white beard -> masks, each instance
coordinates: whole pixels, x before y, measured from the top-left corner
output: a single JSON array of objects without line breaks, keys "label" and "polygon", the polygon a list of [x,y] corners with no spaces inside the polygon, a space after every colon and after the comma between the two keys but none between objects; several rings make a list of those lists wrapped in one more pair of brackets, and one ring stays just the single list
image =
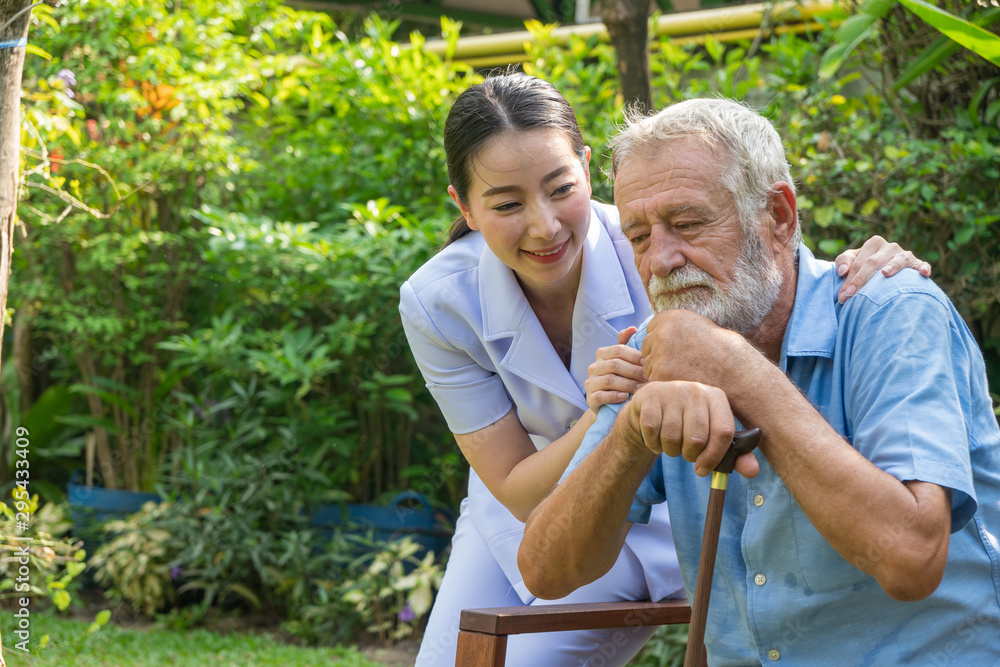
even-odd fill
[{"label": "white beard", "polygon": [[724,290],[711,275],[691,263],[674,270],[667,277],[651,276],[648,292],[653,310],[657,313],[673,309],[686,309],[708,318],[719,326],[745,335],[761,324],[776,300],[783,280],[782,273],[767,253],[760,234],[755,230],[745,235],[731,284]]}]

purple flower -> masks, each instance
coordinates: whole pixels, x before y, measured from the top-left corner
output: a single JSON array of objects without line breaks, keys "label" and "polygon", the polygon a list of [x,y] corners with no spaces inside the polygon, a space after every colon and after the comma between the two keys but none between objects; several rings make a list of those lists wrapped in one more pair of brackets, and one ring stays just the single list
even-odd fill
[{"label": "purple flower", "polygon": [[173,581],[177,581],[183,572],[182,568],[178,566],[174,566],[170,571],[170,576]]},{"label": "purple flower", "polygon": [[62,80],[67,87],[77,86],[77,81],[75,75],[71,70],[67,69],[62,69],[57,73],[56,77]]},{"label": "purple flower", "polygon": [[415,614],[408,603],[405,603],[402,609],[398,614],[398,619],[402,622],[408,622],[412,621],[416,618]]}]

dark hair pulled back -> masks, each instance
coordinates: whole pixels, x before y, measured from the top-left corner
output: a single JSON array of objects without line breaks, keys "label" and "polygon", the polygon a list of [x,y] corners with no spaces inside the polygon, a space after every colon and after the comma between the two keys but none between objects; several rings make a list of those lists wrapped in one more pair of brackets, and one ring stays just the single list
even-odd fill
[{"label": "dark hair pulled back", "polygon": [[[515,72],[491,76],[461,93],[451,108],[445,124],[444,140],[449,178],[461,201],[466,202],[472,175],[472,161],[490,139],[499,134],[511,130],[557,129],[562,131],[570,141],[573,150],[584,164],[586,157],[586,147],[572,107],[553,85],[541,79]],[[470,232],[464,217],[460,217],[452,226],[446,246]]]}]

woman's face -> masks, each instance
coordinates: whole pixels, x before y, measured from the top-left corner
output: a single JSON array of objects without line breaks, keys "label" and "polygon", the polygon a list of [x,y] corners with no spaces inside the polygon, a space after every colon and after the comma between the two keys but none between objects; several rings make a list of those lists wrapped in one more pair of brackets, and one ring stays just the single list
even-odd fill
[{"label": "woman's face", "polygon": [[459,205],[470,228],[481,232],[487,244],[497,257],[513,270],[525,288],[550,289],[570,280],[573,290],[578,283],[582,247],[589,228],[591,189],[589,171],[590,149],[586,154],[587,166],[574,154],[569,137],[554,128],[525,131],[509,131],[490,139],[470,164],[471,178],[467,201],[463,203],[452,186],[448,191]]}]

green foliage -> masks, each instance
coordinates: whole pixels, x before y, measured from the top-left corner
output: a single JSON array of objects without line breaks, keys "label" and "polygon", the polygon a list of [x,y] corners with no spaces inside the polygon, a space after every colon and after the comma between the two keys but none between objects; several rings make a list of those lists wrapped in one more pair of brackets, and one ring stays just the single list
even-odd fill
[{"label": "green foliage", "polygon": [[20,208],[28,239],[20,245],[11,286],[12,304],[22,317],[29,317],[52,362],[47,368],[55,379],[69,380],[85,396],[96,446],[97,468],[108,488],[151,489],[156,468],[165,451],[161,433],[155,426],[158,404],[172,387],[155,344],[187,325],[188,276],[197,271],[198,226],[185,221],[185,208],[223,195],[223,179],[243,168],[243,149],[232,135],[232,118],[263,79],[262,67],[272,60],[263,48],[266,28],[278,35],[288,32],[290,15],[277,9],[277,3],[189,2],[181,4],[110,2],[75,2],[41,15],[47,20],[33,33],[33,41],[50,56],[48,62],[32,58],[24,69],[25,100],[23,189]]},{"label": "green foliage", "polygon": [[191,285],[218,314],[206,326],[171,338],[158,346],[175,354],[172,367],[182,379],[167,412],[169,427],[186,446],[177,448],[171,466],[189,460],[192,472],[205,467],[226,440],[261,450],[281,446],[284,431],[300,445],[296,455],[316,481],[346,491],[359,500],[376,499],[408,485],[403,473],[413,464],[429,464],[436,446],[412,455],[415,425],[434,408],[411,361],[397,310],[399,284],[434,251],[436,226],[418,222],[384,199],[363,205],[344,205],[340,224],[287,224],[204,207],[197,214],[210,240],[202,258],[209,269]]},{"label": "green foliage", "polygon": [[[341,219],[340,202],[377,200],[390,194],[420,218],[445,219],[454,214],[445,190],[447,176],[442,142],[443,122],[454,98],[477,79],[470,67],[440,59],[420,49],[424,39],[417,33],[411,34],[412,48],[390,41],[397,25],[372,16],[365,24],[365,35],[352,43],[322,14],[306,17],[301,41],[287,53],[283,68],[276,62],[275,76],[268,79],[256,98],[261,103],[251,108],[238,126],[260,167],[233,183],[243,195],[239,210],[285,220],[313,220],[324,223]],[[442,19],[444,38],[456,38],[461,25]]]},{"label": "green foliage", "polygon": [[628,663],[628,667],[682,667],[684,660],[688,635],[688,624],[672,625],[658,627],[640,653]]},{"label": "green foliage", "polygon": [[[0,600],[28,598],[34,600],[49,599],[57,609],[64,610],[71,604],[75,578],[83,571],[85,554],[80,542],[64,536],[70,525],[60,507],[50,503],[39,508],[37,495],[30,498],[20,487],[14,487],[12,507],[0,502]],[[24,530],[17,525],[27,516],[28,529]],[[24,557],[25,546],[28,556]]]},{"label": "green foliage", "polygon": [[528,60],[524,65],[525,73],[550,81],[567,99],[573,107],[585,139],[592,148],[591,179],[595,198],[609,203],[613,201],[610,185],[602,175],[611,167],[605,150],[606,140],[614,130],[614,124],[621,114],[623,99],[618,86],[615,53],[609,44],[600,42],[596,35],[586,39],[572,35],[565,48],[554,47],[551,42],[551,34],[556,25],[544,25],[536,21],[527,21],[526,26],[535,39],[528,46]]},{"label": "green foliage", "polygon": [[[986,30],[982,26],[993,20],[996,12],[988,10],[977,11],[971,6],[964,8],[964,12],[973,16],[971,21],[922,0],[867,0],[858,7],[856,12],[844,20],[837,32],[836,40],[824,56],[820,71],[821,77],[826,78],[835,75],[848,56],[863,43],[873,37],[880,22],[884,20],[898,3],[925,22],[943,34],[948,41],[965,47],[974,53],[1000,66],[1000,37]],[[929,71],[940,63],[940,57],[927,57],[918,60],[912,64],[909,74],[913,78]],[[905,85],[897,80],[896,87]]]},{"label": "green foliage", "polygon": [[422,559],[417,558],[419,546],[408,537],[385,544],[379,551],[368,551],[350,564],[347,570],[358,573],[339,587],[342,600],[352,605],[366,624],[365,630],[382,640],[403,638],[412,634],[416,625],[430,610],[435,592],[440,587],[444,569],[436,564],[434,552],[427,552]]},{"label": "green foliage", "polygon": [[314,555],[315,535],[308,527],[303,488],[324,483],[295,460],[296,443],[288,437],[286,448],[254,456],[251,445],[242,453],[239,447],[230,447],[218,457],[212,475],[174,480],[179,493],[175,506],[178,516],[167,528],[181,547],[172,560],[181,595],[192,591],[202,609],[223,608],[261,609],[283,616],[300,604],[313,573],[329,565],[328,558]]},{"label": "green foliage", "polygon": [[124,520],[110,521],[103,526],[104,532],[114,536],[99,548],[88,564],[95,570],[94,578],[97,583],[102,585],[111,599],[119,602],[126,601],[137,611],[149,616],[175,599],[175,591],[171,579],[169,555],[178,548],[170,544],[173,535],[162,526],[165,520],[169,521],[173,507],[168,503],[161,504],[147,503],[141,511]]},{"label": "green foliage", "polygon": [[308,641],[325,643],[353,639],[361,630],[383,641],[392,641],[410,636],[420,628],[430,610],[435,592],[440,587],[445,564],[430,551],[419,557],[419,547],[410,537],[384,542],[355,533],[346,535],[335,535],[331,548],[336,552],[353,555],[340,569],[312,582],[313,589],[307,604],[296,611],[294,617],[284,625],[286,630]]},{"label": "green foliage", "polygon": [[[35,39],[52,60],[33,59],[25,70],[25,175],[21,217],[31,232],[19,247],[11,300],[19,318],[31,323],[36,358],[14,361],[41,370],[40,386],[70,385],[77,401],[67,441],[82,445],[85,430],[95,449],[97,478],[110,488],[153,490],[158,466],[211,449],[192,441],[191,415],[234,397],[229,383],[259,387],[260,424],[273,444],[278,426],[293,427],[310,446],[307,458],[362,501],[396,490],[413,464],[426,463],[444,443],[442,422],[414,437],[413,424],[432,410],[410,359],[395,308],[399,283],[430,255],[450,214],[439,123],[455,95],[474,75],[469,68],[387,41],[394,26],[373,19],[366,38],[350,44],[324,14],[296,12],[272,3],[76,4],[44,12]],[[407,184],[393,190],[421,219],[386,204],[384,182]],[[410,457],[413,438],[432,449],[423,460]],[[226,210],[249,211],[245,218],[227,218]],[[445,23],[444,31],[457,37],[458,25]]]},{"label": "green foliage", "polygon": [[[418,623],[440,576],[440,566],[396,543],[361,557],[342,534],[318,550],[306,517],[318,502],[379,501],[406,487],[457,507],[464,466],[410,356],[397,314],[398,287],[438,246],[452,217],[441,139],[444,119],[455,96],[480,76],[465,66],[423,51],[420,35],[407,47],[389,39],[397,24],[371,19],[359,39],[349,40],[327,15],[296,11],[271,0],[254,3],[128,3],[113,1],[40,8],[32,39],[51,59],[32,55],[25,72],[21,224],[10,294],[16,322],[30,322],[30,359],[16,359],[17,370],[34,373],[34,388],[24,398],[11,370],[2,379],[7,425],[31,418],[38,479],[56,479],[90,444],[105,484],[158,490],[172,502],[130,518],[96,563],[121,597],[147,612],[181,603],[165,619],[185,628],[216,612],[260,610],[286,618],[288,630],[311,641],[334,641],[366,628],[385,637],[399,636]],[[883,15],[853,29],[854,54],[868,70],[820,80],[821,61],[834,33],[687,46],[659,38],[651,58],[655,104],[720,93],[762,107],[786,139],[808,243],[827,257],[878,232],[934,262],[936,278],[954,299],[991,358],[994,384],[1000,376],[998,137],[1000,74],[968,51],[941,47],[937,33],[894,3]],[[524,69],[552,81],[573,104],[592,148],[594,195],[610,202],[604,145],[622,111],[612,50],[595,39],[572,38],[565,48],[551,45],[551,26],[531,23],[536,38]],[[671,665],[680,636],[666,630],[641,659]],[[989,27],[994,14],[971,10],[967,18]],[[455,41],[459,26],[444,22],[445,38]],[[898,93],[887,85],[905,75]],[[406,604],[415,619],[400,621]],[[907,39],[878,41],[886,33]]]}]

